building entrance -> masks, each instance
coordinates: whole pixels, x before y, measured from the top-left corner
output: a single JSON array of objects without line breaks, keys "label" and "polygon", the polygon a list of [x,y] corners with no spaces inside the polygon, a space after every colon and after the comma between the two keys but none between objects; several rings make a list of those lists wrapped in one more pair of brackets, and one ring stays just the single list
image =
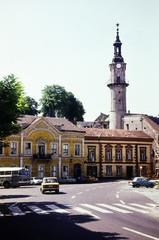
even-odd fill
[{"label": "building entrance", "polygon": [[130,179],[133,177],[133,166],[127,166],[126,169],[126,176],[129,180]]},{"label": "building entrance", "polygon": [[75,164],[74,167],[74,177],[78,179],[80,176],[81,178],[81,164]]}]

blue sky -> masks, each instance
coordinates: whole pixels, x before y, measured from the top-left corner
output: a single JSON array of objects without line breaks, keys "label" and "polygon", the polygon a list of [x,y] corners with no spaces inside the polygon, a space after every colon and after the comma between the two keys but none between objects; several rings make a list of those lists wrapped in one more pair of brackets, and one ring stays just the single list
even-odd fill
[{"label": "blue sky", "polygon": [[113,55],[113,44],[116,34],[116,23],[120,22],[120,38],[122,42],[122,54],[127,65],[126,75],[130,85],[127,89],[127,109],[134,113],[145,113],[156,116],[159,114],[159,109],[158,105],[159,99],[159,77],[158,73],[159,67],[159,16],[158,12],[159,8],[159,0],[49,0],[0,0],[0,78],[11,73],[15,74],[24,85],[26,94],[34,98],[38,101],[41,96],[41,92],[45,85],[57,84],[63,86],[67,91],[71,91],[83,104],[86,112],[84,118],[88,121],[94,120],[101,112],[105,113],[109,113],[110,109],[110,91],[106,84],[110,76],[109,64],[111,63]]}]

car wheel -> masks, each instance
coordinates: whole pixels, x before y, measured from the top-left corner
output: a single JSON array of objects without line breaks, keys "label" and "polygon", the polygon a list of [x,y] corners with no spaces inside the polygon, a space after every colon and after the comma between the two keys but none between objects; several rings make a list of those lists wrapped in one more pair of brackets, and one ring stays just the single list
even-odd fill
[{"label": "car wheel", "polygon": [[54,191],[57,193],[59,193],[59,190]]},{"label": "car wheel", "polygon": [[155,186],[152,184],[151,183],[150,188],[153,188]]},{"label": "car wheel", "polygon": [[43,195],[45,192],[44,190],[41,191]]},{"label": "car wheel", "polygon": [[4,188],[10,188],[10,183],[7,181],[3,183]]}]

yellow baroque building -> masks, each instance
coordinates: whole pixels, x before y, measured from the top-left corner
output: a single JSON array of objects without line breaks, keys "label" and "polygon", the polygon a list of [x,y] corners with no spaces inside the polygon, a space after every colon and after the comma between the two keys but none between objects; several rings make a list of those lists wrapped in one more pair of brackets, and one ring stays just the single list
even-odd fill
[{"label": "yellow baroque building", "polygon": [[22,131],[18,134],[9,136],[4,141],[8,143],[8,147],[0,147],[0,166],[19,166],[28,168],[30,171],[32,176],[37,176],[41,177],[48,176],[56,176],[60,178],[67,176],[73,176],[78,177],[84,174],[84,168],[83,164],[84,156],[84,135],[85,131],[77,127],[66,119],[64,118],[41,117],[25,115],[26,116],[21,117],[18,121],[22,128]]},{"label": "yellow baroque building", "polygon": [[152,147],[153,139],[143,132],[141,131],[128,131],[119,129],[113,130],[107,129],[89,128],[85,128],[86,133],[85,136],[85,149],[84,170],[87,175],[93,175],[97,177],[104,178],[131,178],[135,176],[152,176],[153,170],[153,164]]}]

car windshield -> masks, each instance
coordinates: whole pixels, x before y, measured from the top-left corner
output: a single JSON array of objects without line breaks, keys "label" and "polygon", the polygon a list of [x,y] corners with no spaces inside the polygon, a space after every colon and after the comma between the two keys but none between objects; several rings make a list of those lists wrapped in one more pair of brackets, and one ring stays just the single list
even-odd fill
[{"label": "car windshield", "polygon": [[52,183],[57,182],[57,179],[51,178],[49,179],[44,179],[44,182],[47,183]]}]

